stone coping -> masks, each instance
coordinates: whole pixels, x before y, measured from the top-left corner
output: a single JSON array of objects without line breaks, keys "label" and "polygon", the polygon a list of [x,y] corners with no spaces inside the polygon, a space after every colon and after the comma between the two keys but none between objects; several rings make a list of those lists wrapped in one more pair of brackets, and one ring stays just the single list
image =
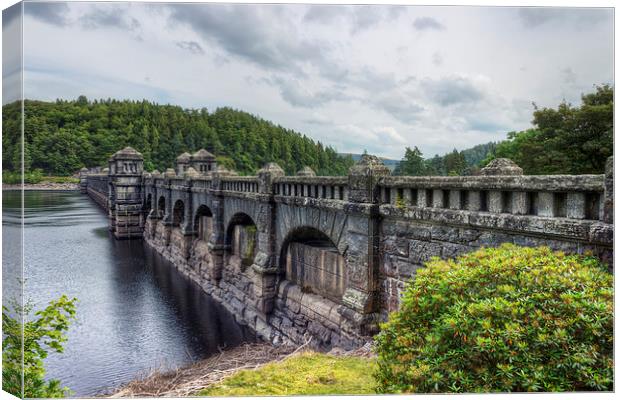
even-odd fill
[{"label": "stone coping", "polygon": [[430,189],[455,189],[478,190],[501,190],[524,191],[581,191],[604,192],[604,175],[529,175],[527,176],[458,176],[450,177],[438,176],[404,177],[390,176],[381,178],[379,185],[384,187]]},{"label": "stone coping", "polygon": [[283,176],[281,177],[277,177],[273,179],[273,183],[278,184],[299,184],[322,185],[348,185],[348,176]]}]

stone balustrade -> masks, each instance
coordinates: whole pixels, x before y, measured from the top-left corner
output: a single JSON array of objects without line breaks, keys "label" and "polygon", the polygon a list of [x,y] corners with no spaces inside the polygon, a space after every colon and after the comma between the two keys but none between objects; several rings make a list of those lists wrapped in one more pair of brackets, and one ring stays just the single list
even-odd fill
[{"label": "stone balustrade", "polygon": [[275,179],[274,184],[273,193],[279,196],[292,197],[304,197],[322,199],[340,200],[344,201],[348,200],[348,177],[310,176],[286,176]]},{"label": "stone balustrade", "polygon": [[431,208],[518,215],[527,215],[543,217],[596,220],[602,219],[602,201],[604,194],[604,175],[583,175],[577,176],[556,175],[552,176],[487,176],[443,177],[384,177],[380,183],[382,203],[403,207]]}]

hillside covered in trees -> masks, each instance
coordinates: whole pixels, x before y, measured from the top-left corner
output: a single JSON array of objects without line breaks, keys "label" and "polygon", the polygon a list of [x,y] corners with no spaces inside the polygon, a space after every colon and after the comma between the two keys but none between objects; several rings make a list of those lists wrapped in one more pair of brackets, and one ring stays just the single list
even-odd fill
[{"label": "hillside covered in trees", "polygon": [[563,101],[557,108],[535,108],[532,122],[533,128],[518,132],[509,132],[506,140],[478,145],[460,152],[456,150],[443,156],[436,155],[432,158],[424,159],[422,152],[417,147],[405,149],[405,155],[395,170],[394,175],[476,175],[479,169],[495,158],[509,158],[523,168],[525,174],[531,175],[550,174],[599,174],[604,173],[606,159],[613,154],[613,102],[614,88],[609,85],[596,86],[595,92],[582,95],[582,104],[577,107]]},{"label": "hillside covered in trees", "polygon": [[[69,175],[83,167],[106,166],[108,158],[116,151],[126,146],[132,146],[144,155],[146,170],[162,170],[174,166],[176,157],[186,151],[191,152],[203,147],[218,156],[218,162],[243,174],[253,174],[267,162],[276,162],[289,174],[293,174],[304,166],[309,166],[321,175],[345,175],[353,162],[351,158],[341,156],[333,149],[292,130],[284,128],[245,112],[228,108],[220,108],[211,113],[204,109],[184,109],[178,106],[155,104],[147,101],[87,100],[83,95],[76,100],[50,102],[25,100],[25,170],[40,169],[49,174]],[[20,137],[20,102],[3,105],[3,169],[11,171],[19,170],[21,154]]]}]

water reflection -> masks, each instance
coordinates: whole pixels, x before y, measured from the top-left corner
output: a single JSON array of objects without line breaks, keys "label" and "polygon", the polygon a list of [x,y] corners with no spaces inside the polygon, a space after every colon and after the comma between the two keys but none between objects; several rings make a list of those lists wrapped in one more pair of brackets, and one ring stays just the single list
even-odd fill
[{"label": "water reflection", "polygon": [[[46,363],[49,378],[59,379],[79,396],[93,395],[119,385],[150,369],[160,367],[173,367],[206,357],[222,348],[253,340],[254,336],[249,330],[236,324],[232,316],[157,254],[143,245],[142,241],[116,241],[108,234],[106,214],[87,197],[74,192],[25,192],[25,297],[31,299],[40,307],[64,293],[78,298],[77,319],[70,328],[64,354],[51,354]],[[19,204],[17,192],[3,192],[3,223],[4,235],[19,232]],[[12,256],[4,247],[5,255]]]}]

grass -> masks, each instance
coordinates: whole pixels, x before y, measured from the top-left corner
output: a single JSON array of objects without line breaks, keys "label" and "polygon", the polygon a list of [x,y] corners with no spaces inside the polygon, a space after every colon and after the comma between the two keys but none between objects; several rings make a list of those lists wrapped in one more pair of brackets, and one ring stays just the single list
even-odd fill
[{"label": "grass", "polygon": [[372,358],[349,356],[334,356],[312,352],[305,352],[279,362],[273,362],[254,370],[243,370],[197,393],[200,396],[251,396],[284,395],[370,394],[375,394],[375,382],[372,374],[375,367],[375,362]]},{"label": "grass", "polygon": [[41,182],[60,183],[80,183],[80,179],[70,176],[44,176]]}]

